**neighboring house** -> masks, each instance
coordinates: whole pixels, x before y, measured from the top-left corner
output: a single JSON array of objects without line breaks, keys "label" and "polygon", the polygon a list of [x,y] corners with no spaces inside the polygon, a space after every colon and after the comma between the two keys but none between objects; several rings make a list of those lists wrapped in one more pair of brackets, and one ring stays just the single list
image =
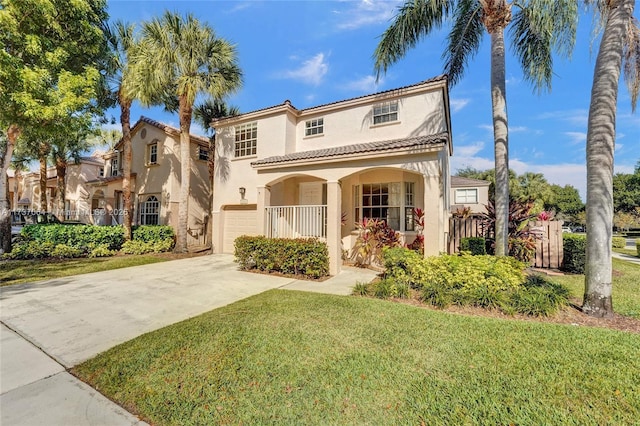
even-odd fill
[{"label": "neighboring house", "polygon": [[[154,224],[169,225],[177,229],[181,171],[180,150],[180,131],[176,128],[142,116],[131,128],[132,149],[131,186],[133,211],[132,220],[134,225]],[[209,158],[208,138],[191,135],[191,182],[188,217],[188,246],[199,246],[209,244],[210,179],[208,162]],[[123,152],[123,144],[121,140],[115,148],[104,156],[106,162],[103,175],[88,182],[91,187],[91,205],[94,223],[107,225],[122,224],[123,199],[122,184]]]},{"label": "neighboring house", "polygon": [[[70,220],[91,223],[90,206],[90,189],[87,181],[97,178],[104,168],[104,159],[96,157],[81,157],[79,163],[69,162],[66,170],[65,201],[64,211],[58,211],[56,204],[57,184],[57,173],[55,167],[48,167],[47,172],[47,190],[45,195],[47,200],[47,209],[61,220]],[[39,211],[41,205],[40,172],[21,172],[11,171],[9,178],[9,197],[12,210],[25,209]]]},{"label": "neighboring house", "polygon": [[425,211],[425,255],[434,255],[446,250],[450,205],[449,158],[452,153],[451,128],[447,77],[441,76],[413,85],[300,110],[289,102],[213,122],[216,133],[216,147],[212,231],[214,252],[233,253],[235,238],[243,234],[276,237],[318,237],[326,240],[329,248],[331,274],[339,273],[343,251],[352,248],[357,236],[355,223],[365,217],[383,219],[402,235],[405,242],[410,243],[417,235],[414,207]]},{"label": "neighboring house", "polygon": [[453,176],[451,178],[451,196],[452,202],[451,211],[454,212],[459,209],[469,208],[472,213],[486,213],[485,205],[488,203],[489,199],[488,195],[489,191],[490,182],[483,180]]}]

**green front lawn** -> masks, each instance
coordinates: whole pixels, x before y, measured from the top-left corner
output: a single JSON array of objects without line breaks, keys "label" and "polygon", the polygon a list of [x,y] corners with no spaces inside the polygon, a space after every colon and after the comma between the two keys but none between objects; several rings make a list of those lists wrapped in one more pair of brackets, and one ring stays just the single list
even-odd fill
[{"label": "green front lawn", "polygon": [[0,261],[0,286],[10,285],[51,279],[87,273],[109,270],[160,262],[172,259],[170,252],[169,254],[152,254],[133,256],[122,256],[95,258],[62,259],[10,260]]},{"label": "green front lawn", "polygon": [[[614,311],[619,314],[636,318],[640,318],[640,265],[634,264],[630,262],[613,258],[613,295],[612,295]],[[566,285],[571,291],[573,295],[581,305],[584,294],[585,279],[584,275],[566,275],[549,277],[549,281],[553,281]]]},{"label": "green front lawn", "polygon": [[637,424],[640,413],[640,335],[595,328],[466,316],[367,298],[332,296],[280,290],[273,290],[143,336],[116,347],[77,367],[73,372],[113,400],[155,425],[247,424],[531,424]]}]

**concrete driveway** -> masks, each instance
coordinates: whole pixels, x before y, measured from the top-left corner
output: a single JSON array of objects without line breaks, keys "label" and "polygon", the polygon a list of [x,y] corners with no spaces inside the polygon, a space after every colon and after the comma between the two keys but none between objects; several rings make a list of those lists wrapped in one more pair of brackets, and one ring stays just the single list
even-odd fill
[{"label": "concrete driveway", "polygon": [[211,255],[57,279],[44,282],[4,287],[0,288],[1,347],[0,352],[0,424],[5,425],[93,425],[139,424],[138,419],[71,375],[66,370],[114,346],[143,334],[256,294],[296,282],[292,279],[240,272],[230,255]]}]

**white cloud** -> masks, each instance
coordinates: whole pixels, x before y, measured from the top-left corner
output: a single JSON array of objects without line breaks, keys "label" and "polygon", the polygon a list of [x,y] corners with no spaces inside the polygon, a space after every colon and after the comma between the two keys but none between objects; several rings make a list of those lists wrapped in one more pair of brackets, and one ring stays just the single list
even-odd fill
[{"label": "white cloud", "polygon": [[588,111],[585,109],[575,109],[571,110],[551,111],[537,115],[535,118],[543,120],[548,120],[550,119],[563,121],[586,128],[588,121]]},{"label": "white cloud", "polygon": [[513,133],[520,132],[525,132],[530,130],[525,126],[509,126],[509,132]]},{"label": "white cloud", "polygon": [[397,7],[401,2],[396,0],[392,1],[384,0],[379,1],[373,0],[362,0],[355,3],[355,5],[345,11],[333,11],[340,16],[340,21],[336,27],[340,30],[354,30],[365,26],[386,23],[396,14]]},{"label": "white cloud", "polygon": [[521,81],[517,77],[511,76],[505,79],[505,83],[508,85],[516,85]]},{"label": "white cloud", "polygon": [[586,133],[582,132],[564,132],[564,135],[568,136],[572,145],[574,145],[586,143],[586,137],[587,137]]},{"label": "white cloud", "polygon": [[288,78],[301,81],[307,84],[318,85],[321,83],[324,77],[328,73],[329,66],[325,60],[325,53],[319,53],[311,58],[303,62],[302,65],[295,69],[286,71],[279,74],[280,78]]},{"label": "white cloud", "polygon": [[464,98],[453,98],[451,99],[450,100],[450,104],[452,109],[454,113],[459,111],[464,108],[464,107],[470,103],[470,99]]},{"label": "white cloud", "polygon": [[459,146],[455,148],[455,156],[460,157],[469,158],[474,156],[480,152],[485,146],[484,142],[478,141],[471,145]]},{"label": "white cloud", "polygon": [[493,126],[490,124],[481,124],[477,126],[478,128],[491,132],[493,132]]},{"label": "white cloud", "polygon": [[372,93],[377,91],[379,86],[383,84],[385,80],[381,77],[376,83],[376,77],[370,75],[352,81],[345,84],[344,87],[347,90],[361,92]]}]

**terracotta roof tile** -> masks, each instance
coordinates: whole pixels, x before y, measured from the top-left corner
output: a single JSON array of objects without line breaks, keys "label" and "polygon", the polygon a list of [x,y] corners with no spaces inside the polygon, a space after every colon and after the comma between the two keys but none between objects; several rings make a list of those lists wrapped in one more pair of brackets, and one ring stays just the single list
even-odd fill
[{"label": "terracotta roof tile", "polygon": [[381,152],[410,148],[418,148],[441,143],[447,144],[448,138],[448,133],[445,132],[433,135],[391,140],[371,142],[307,151],[293,153],[280,156],[275,156],[266,158],[252,162],[252,166],[257,166],[282,163],[305,160],[331,158],[351,155],[355,154]]}]

